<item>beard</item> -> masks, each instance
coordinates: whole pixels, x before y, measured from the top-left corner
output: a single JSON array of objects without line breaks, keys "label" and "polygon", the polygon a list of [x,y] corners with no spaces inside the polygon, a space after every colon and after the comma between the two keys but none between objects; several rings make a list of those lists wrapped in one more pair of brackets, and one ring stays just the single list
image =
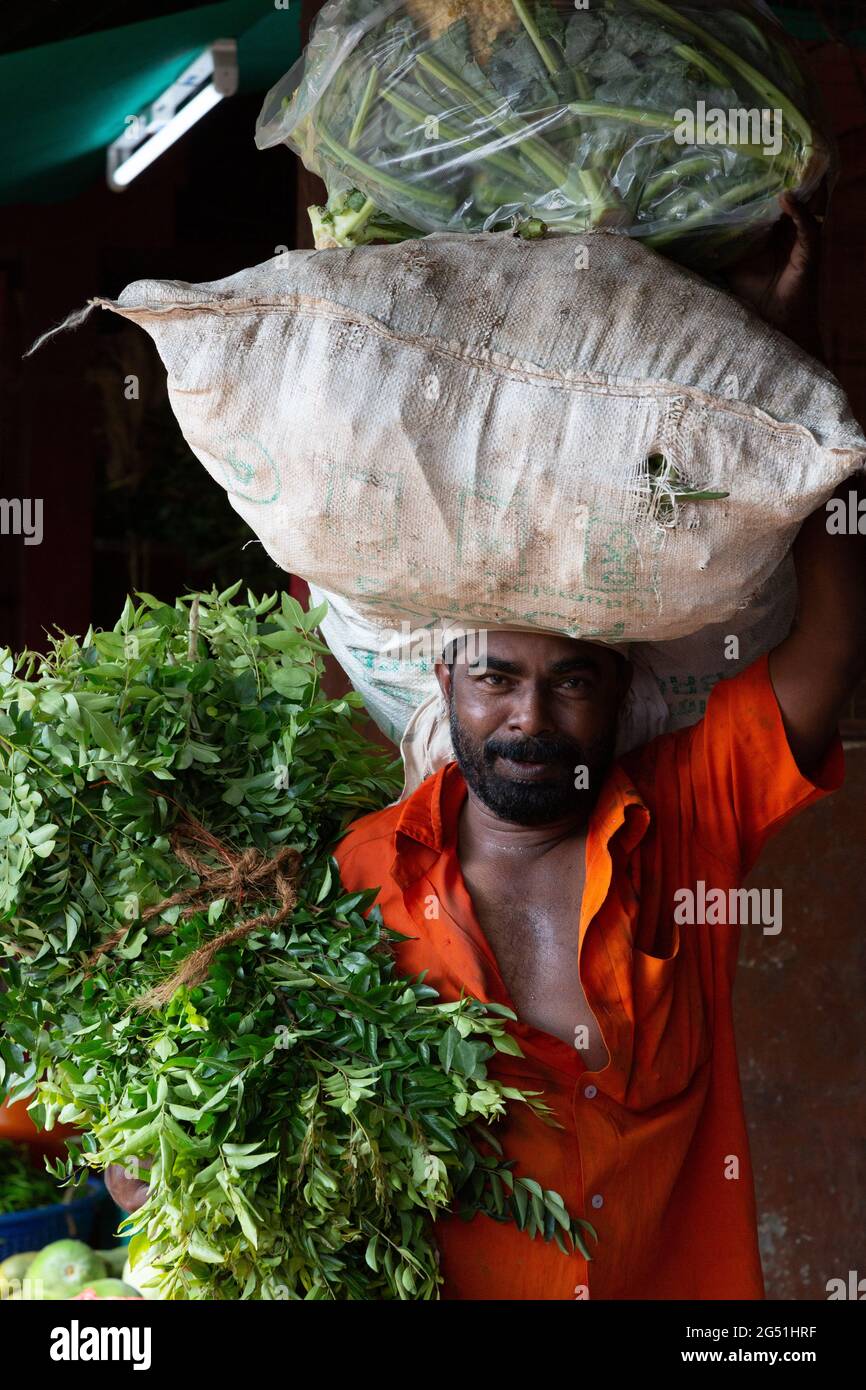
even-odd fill
[{"label": "beard", "polygon": [[[573,814],[588,817],[595,804],[602,784],[614,760],[616,726],[594,740],[582,742],[561,736],[507,740],[492,738],[482,742],[473,739],[459,723],[452,698],[449,709],[450,731],[455,758],[467,784],[483,804],[499,818],[520,825],[543,825]],[[549,763],[551,772],[541,782],[519,781],[498,774],[495,769],[496,757],[508,758],[516,767],[521,763]],[[574,786],[579,766],[587,769],[587,786]]]}]

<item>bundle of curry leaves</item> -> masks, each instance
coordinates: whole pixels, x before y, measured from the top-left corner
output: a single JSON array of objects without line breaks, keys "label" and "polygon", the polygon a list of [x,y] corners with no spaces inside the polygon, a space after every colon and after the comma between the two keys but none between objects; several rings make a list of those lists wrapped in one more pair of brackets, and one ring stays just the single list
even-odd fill
[{"label": "bundle of curry leaves", "polygon": [[397,798],[398,768],[357,727],[358,694],[328,700],[320,689],[324,644],[314,635],[325,606],[305,612],[287,595],[235,602],[238,586],[221,593],[185,595],[171,607],[146,594],[127,602],[115,629],[54,638],[48,656],[0,654],[0,1097],[32,1097],[30,1113],[41,1127],[73,1123],[81,1133],[55,1174],[69,1184],[112,1163],[147,1169],[151,1196],[129,1221],[133,1260],[148,1264],[159,1297],[174,1299],[431,1299],[441,1285],[432,1222],[446,1211],[481,1212],[588,1256],[582,1230],[594,1236],[590,1223],[569,1216],[559,1195],[512,1171],[496,1138],[495,1122],[510,1101],[552,1118],[541,1097],[496,1083],[485,1066],[496,1050],[520,1054],[500,1008],[468,998],[444,1004],[424,981],[396,974],[390,933],[374,904],[378,889],[346,893],[330,850],[352,820]]}]

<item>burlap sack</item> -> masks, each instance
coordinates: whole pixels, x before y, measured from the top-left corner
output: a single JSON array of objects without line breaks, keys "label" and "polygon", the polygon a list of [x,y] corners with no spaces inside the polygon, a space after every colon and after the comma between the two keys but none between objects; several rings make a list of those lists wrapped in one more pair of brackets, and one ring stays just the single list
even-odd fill
[{"label": "burlap sack", "polygon": [[676,639],[740,613],[780,564],[801,521],[860,462],[866,443],[833,376],[726,294],[624,236],[598,234],[534,242],[503,235],[438,235],[397,245],[345,251],[293,252],[209,285],[142,280],[102,306],[141,324],[154,339],[166,366],[171,400],[187,441],[280,566],[349,601],[355,614],[379,621],[502,623],[612,641]]}]

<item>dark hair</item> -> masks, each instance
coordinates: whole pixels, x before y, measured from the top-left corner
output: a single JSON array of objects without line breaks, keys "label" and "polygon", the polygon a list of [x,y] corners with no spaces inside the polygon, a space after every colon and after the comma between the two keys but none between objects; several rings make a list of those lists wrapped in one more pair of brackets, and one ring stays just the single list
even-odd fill
[{"label": "dark hair", "polygon": [[443,649],[442,655],[442,659],[452,675],[458,652],[458,643],[466,643],[466,636],[464,635],[450,640]]}]

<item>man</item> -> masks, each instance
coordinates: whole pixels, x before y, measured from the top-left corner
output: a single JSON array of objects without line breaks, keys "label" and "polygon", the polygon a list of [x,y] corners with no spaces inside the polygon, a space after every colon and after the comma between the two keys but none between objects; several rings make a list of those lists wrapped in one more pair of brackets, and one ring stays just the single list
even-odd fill
[{"label": "man", "polygon": [[717,912],[691,924],[677,909],[683,891],[736,890],[768,837],[795,813],[842,784],[843,760],[836,721],[865,665],[866,601],[859,538],[828,535],[823,507],[803,527],[795,547],[800,609],[790,636],[773,651],[713,690],[702,721],[613,762],[617,713],[629,685],[627,663],[602,647],[549,634],[486,632],[486,660],[436,662],[436,675],[448,704],[455,760],[426,780],[407,800],[355,822],[335,853],[348,890],[382,884],[377,901],[387,924],[406,935],[396,948],[400,973],[419,973],[448,1000],[462,992],[511,1006],[519,1020],[513,1029],[527,1060],[498,1055],[490,1069],[499,1080],[544,1092],[562,1128],[553,1130],[514,1103],[500,1139],[520,1170],[560,1192],[572,1214],[590,1219],[598,1234],[590,1264],[483,1216],[438,1225],[446,1297],[466,1299],[661,1298],[763,1298],[752,1178],[730,1011],[741,923]]},{"label": "man", "polygon": [[[549,1127],[514,1102],[498,1137],[519,1171],[560,1192],[572,1214],[592,1221],[591,1262],[479,1214],[466,1223],[455,1216],[437,1225],[446,1299],[763,1298],[752,1175],[732,1024],[732,988],[745,898],[736,891],[767,840],[791,816],[842,784],[844,766],[837,719],[865,667],[866,575],[860,537],[829,535],[824,506],[805,523],[794,547],[800,604],[791,633],[774,651],[713,690],[701,722],[614,760],[617,716],[629,686],[629,663],[609,649],[555,635],[487,631],[485,659],[464,658],[455,643],[434,668],[448,708],[454,758],[406,800],[356,821],[335,851],[348,890],[377,885],[384,921],[406,937],[396,947],[400,973],[422,972],[446,1001],[467,993],[512,1007],[524,1060],[497,1053],[490,1072],[505,1083],[543,1091],[561,1127]],[[788,246],[778,261],[741,268],[731,286],[812,351],[818,341],[810,314],[815,224],[792,200],[786,200]],[[713,911],[680,911],[687,901],[717,903]]]}]

